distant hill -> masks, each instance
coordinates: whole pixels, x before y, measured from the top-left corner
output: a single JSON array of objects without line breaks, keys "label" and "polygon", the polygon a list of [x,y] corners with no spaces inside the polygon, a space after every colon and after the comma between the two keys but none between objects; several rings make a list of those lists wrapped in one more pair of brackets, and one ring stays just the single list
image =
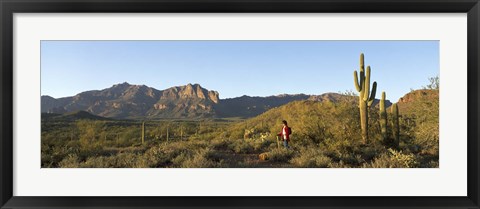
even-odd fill
[{"label": "distant hill", "polygon": [[[324,139],[338,133],[333,131],[353,130],[357,129],[359,114],[357,103],[346,100],[340,100],[336,102],[326,100],[322,101],[304,100],[302,101],[294,101],[282,106],[270,109],[262,114],[239,123],[232,124],[227,132],[231,134],[229,138],[242,138],[247,130],[253,133],[272,133],[271,137],[275,137],[280,131],[282,127],[281,121],[286,120],[291,128],[294,136],[295,140],[308,138],[316,142],[320,138]],[[300,143],[296,141],[295,143]]]},{"label": "distant hill", "polygon": [[51,113],[42,113],[42,117],[41,115],[42,120],[45,119],[51,120],[68,121],[72,121],[84,119],[91,120],[111,120],[111,119],[94,115],[85,111],[73,111],[75,112],[63,113],[65,114]]},{"label": "distant hill", "polygon": [[262,97],[254,97],[243,95],[245,96],[234,98],[221,100],[221,102],[215,105],[215,109],[218,116],[222,118],[233,117],[240,117],[247,118],[256,116],[272,108],[280,106],[288,103],[294,101],[305,100],[309,99],[310,96],[303,94],[299,94],[297,95],[285,95]]},{"label": "distant hill", "polygon": [[[42,96],[41,101],[41,109],[42,113],[52,113],[61,114],[78,111],[84,111],[94,115],[110,118],[127,119],[139,119],[143,118],[158,119],[172,118],[173,119],[184,118],[188,119],[207,118],[231,118],[235,117],[244,118],[249,118],[261,114],[270,109],[281,106],[294,101],[300,101],[304,100],[325,102],[323,101],[337,102],[347,100],[352,102],[356,102],[356,97],[333,93],[328,93],[320,95],[312,95],[298,94],[290,95],[286,94],[264,97],[253,97],[245,95],[241,97],[225,99],[219,99],[219,92],[205,89],[198,84],[189,84],[182,86],[173,87],[163,90],[159,90],[143,85],[133,85],[126,83],[121,83],[102,90],[95,90],[83,92],[71,97],[65,97],[56,99],[49,96]],[[387,101],[387,107],[391,103]]]},{"label": "distant hill", "polygon": [[[237,138],[242,137],[246,129],[255,133],[278,133],[281,128],[281,120],[287,120],[293,131],[296,137],[313,139],[326,138],[331,138],[333,134],[340,138],[352,130],[360,129],[359,119],[358,100],[358,96],[348,96],[334,93],[330,93],[317,96],[313,96],[306,100],[298,101],[294,101],[278,107],[273,108],[255,117],[250,118],[240,123],[232,124],[229,128],[229,133],[232,133],[232,138]],[[408,93],[398,101],[400,115],[409,116],[413,114],[415,122],[421,122],[438,125],[438,91],[432,90],[418,90]],[[379,100],[376,100],[373,107],[378,115],[378,106]],[[386,100],[386,108],[390,107],[392,103]],[[357,138],[360,140],[360,133]]]},{"label": "distant hill", "polygon": [[439,90],[427,89],[422,89],[420,90],[415,90],[408,93],[402,97],[398,101],[398,107],[400,112],[404,114],[409,114],[413,115],[418,114],[419,111],[423,111],[427,109],[435,108],[438,109],[439,107]]}]

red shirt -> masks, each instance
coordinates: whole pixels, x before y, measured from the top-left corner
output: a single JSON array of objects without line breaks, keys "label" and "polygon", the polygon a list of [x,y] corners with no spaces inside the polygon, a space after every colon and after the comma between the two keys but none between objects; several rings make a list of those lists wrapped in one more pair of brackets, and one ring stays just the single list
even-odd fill
[{"label": "red shirt", "polygon": [[284,126],[282,129],[282,130],[278,135],[282,137],[282,140],[285,139],[288,141],[290,140],[289,137],[290,133],[291,134],[289,130],[288,126]]}]

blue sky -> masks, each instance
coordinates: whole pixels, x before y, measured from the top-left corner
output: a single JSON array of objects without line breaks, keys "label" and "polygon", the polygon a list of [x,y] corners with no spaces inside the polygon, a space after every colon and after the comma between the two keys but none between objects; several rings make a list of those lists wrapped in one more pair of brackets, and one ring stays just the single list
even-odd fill
[{"label": "blue sky", "polygon": [[310,94],[320,94],[328,92],[344,92],[350,89],[356,93],[353,82],[353,71],[358,70],[360,53],[365,53],[365,65],[371,65],[371,80],[378,82],[377,99],[382,91],[386,91],[388,100],[395,101],[412,89],[417,89],[428,84],[428,78],[439,75],[439,41],[434,41],[41,41],[41,95],[49,95],[56,98],[74,95],[83,91],[104,89],[118,83],[143,84],[160,90],[175,86],[197,83],[206,89],[219,91],[220,98],[230,98],[244,95],[255,96],[264,96],[301,93]]}]

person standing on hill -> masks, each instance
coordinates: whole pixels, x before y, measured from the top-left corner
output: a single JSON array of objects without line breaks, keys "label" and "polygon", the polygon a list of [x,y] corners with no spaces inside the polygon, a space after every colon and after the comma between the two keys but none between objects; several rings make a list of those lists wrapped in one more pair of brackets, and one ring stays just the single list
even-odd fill
[{"label": "person standing on hill", "polygon": [[282,121],[283,125],[282,131],[277,135],[280,136],[283,142],[285,148],[289,149],[289,143],[290,139],[289,135],[291,134],[291,130],[289,126],[288,128],[287,122],[288,121],[284,120]]}]

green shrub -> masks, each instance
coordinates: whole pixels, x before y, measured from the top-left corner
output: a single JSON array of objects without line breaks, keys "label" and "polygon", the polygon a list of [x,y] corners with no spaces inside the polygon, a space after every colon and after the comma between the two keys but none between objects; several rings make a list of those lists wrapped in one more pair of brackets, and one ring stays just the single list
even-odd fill
[{"label": "green shrub", "polygon": [[203,168],[222,167],[222,165],[223,161],[220,160],[217,162],[211,159],[215,158],[215,156],[210,148],[206,148],[204,149],[198,150],[194,152],[183,152],[172,160],[173,164],[174,167],[187,168]]},{"label": "green shrub", "polygon": [[218,150],[224,150],[228,149],[229,145],[231,142],[225,139],[215,139],[210,141],[210,145],[213,149]]},{"label": "green shrub", "polygon": [[299,155],[291,159],[290,162],[292,164],[296,167],[309,168],[325,168],[329,167],[332,161],[329,157],[324,155],[320,150],[316,149],[305,149],[301,151]]},{"label": "green shrub", "polygon": [[374,159],[374,161],[369,164],[367,164],[363,167],[376,168],[412,168],[417,166],[415,155],[411,154],[405,154],[401,152],[403,151],[396,151],[392,149],[388,149],[388,152],[382,154],[378,157]]},{"label": "green shrub", "polygon": [[231,144],[229,145],[229,149],[230,149],[234,152],[240,154],[245,154],[254,152],[255,149],[251,140],[233,140]]},{"label": "green shrub", "polygon": [[141,167],[144,167],[149,168],[164,167],[168,166],[171,162],[172,157],[176,155],[176,153],[168,153],[158,147],[152,147],[146,151],[140,159],[139,165],[140,163]]},{"label": "green shrub", "polygon": [[210,150],[208,149],[205,149],[198,151],[190,157],[185,160],[181,165],[181,167],[186,168],[209,168],[214,167],[215,163],[209,159],[208,159],[207,155],[208,157]]},{"label": "green shrub", "polygon": [[278,162],[288,162],[293,156],[294,155],[294,151],[291,149],[287,149],[282,148],[278,149],[274,149],[271,151],[267,153],[269,161]]},{"label": "green shrub", "polygon": [[79,166],[79,161],[80,161],[77,155],[73,154],[70,154],[61,161],[58,165],[59,167],[64,168],[78,168]]},{"label": "green shrub", "polygon": [[254,146],[253,144],[255,152],[262,152],[266,150],[270,147],[270,145],[274,143],[273,141],[266,140],[262,142],[261,140],[257,140],[256,142],[255,140]]}]

